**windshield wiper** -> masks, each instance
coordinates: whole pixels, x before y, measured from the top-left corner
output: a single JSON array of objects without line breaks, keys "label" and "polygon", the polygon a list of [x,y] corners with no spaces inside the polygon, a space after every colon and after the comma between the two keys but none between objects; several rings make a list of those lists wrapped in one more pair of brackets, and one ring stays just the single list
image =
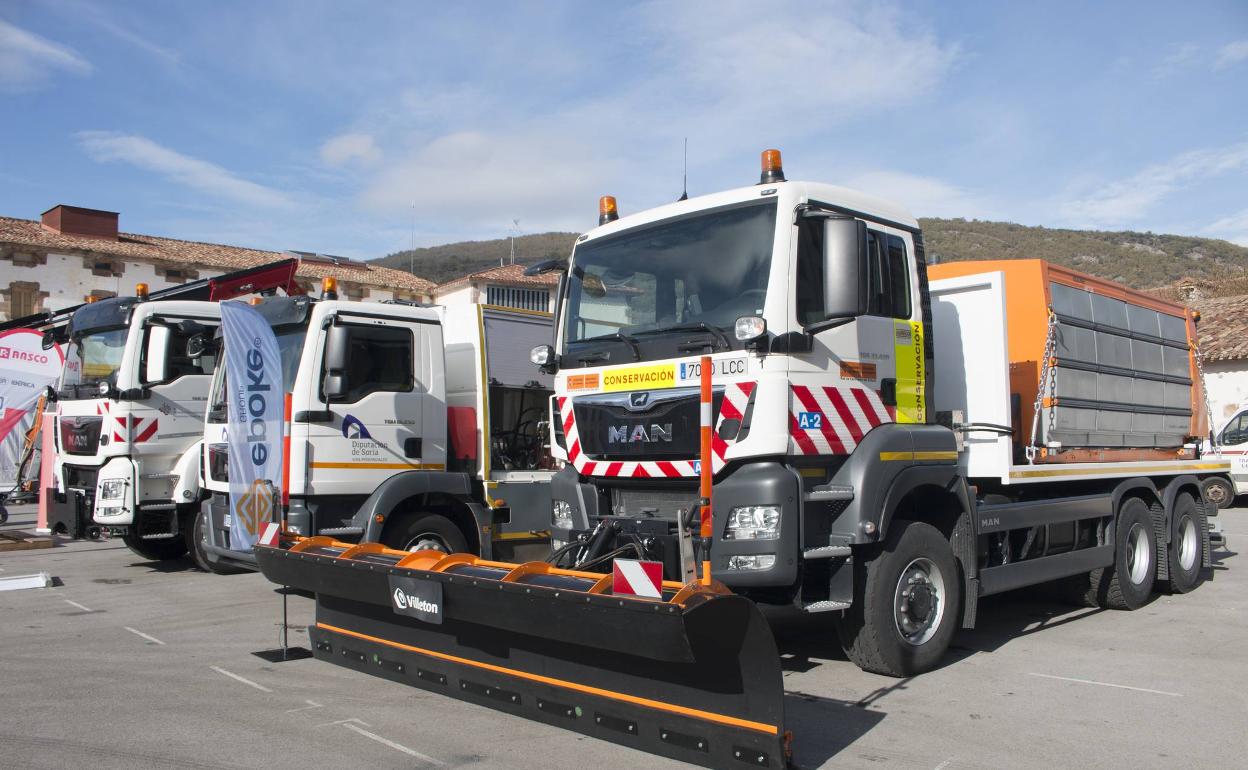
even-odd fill
[{"label": "windshield wiper", "polygon": [[699,321],[656,329],[652,329],[636,332],[634,336],[652,335],[685,331],[704,331],[713,335],[718,343],[722,344],[723,349],[732,349],[731,342],[724,330],[717,326],[711,325],[703,321]]},{"label": "windshield wiper", "polygon": [[[641,354],[639,344],[635,338],[621,331],[610,334],[601,335],[575,341],[578,343],[584,343],[610,339],[617,339],[626,343],[630,348],[633,354],[635,361],[641,361]],[[579,359],[582,363],[590,363],[597,359],[593,356]]]}]

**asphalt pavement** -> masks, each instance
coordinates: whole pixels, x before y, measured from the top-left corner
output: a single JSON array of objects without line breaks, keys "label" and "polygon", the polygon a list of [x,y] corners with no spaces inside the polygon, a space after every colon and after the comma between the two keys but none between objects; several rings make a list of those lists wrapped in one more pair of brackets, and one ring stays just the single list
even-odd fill
[{"label": "asphalt pavement", "polygon": [[[117,542],[62,541],[55,549],[0,553],[0,578],[46,571],[56,578],[56,587],[0,592],[0,767],[11,768],[392,768],[454,767],[594,770],[685,765],[309,659],[272,664],[251,653],[277,646],[283,597],[258,573],[216,577],[194,569],[188,561],[148,563]],[[1248,509],[1231,509],[1221,514],[1230,549],[1216,552],[1212,579],[1189,596],[1161,596],[1132,613],[1070,608],[1036,589],[991,598],[981,605],[978,629],[959,634],[943,668],[917,678],[897,680],[861,672],[843,658],[826,621],[780,614],[772,618],[784,659],[787,721],[794,734],[794,761],[801,768],[1014,768],[1030,767],[1135,768],[1239,765],[1248,751],[1245,717],[1248,712],[1248,570],[1237,568],[1236,547],[1248,542]],[[301,628],[313,619],[310,599],[288,596],[289,622]],[[15,507],[6,529],[33,527],[33,507]],[[302,629],[291,631],[291,644],[308,644]]]}]

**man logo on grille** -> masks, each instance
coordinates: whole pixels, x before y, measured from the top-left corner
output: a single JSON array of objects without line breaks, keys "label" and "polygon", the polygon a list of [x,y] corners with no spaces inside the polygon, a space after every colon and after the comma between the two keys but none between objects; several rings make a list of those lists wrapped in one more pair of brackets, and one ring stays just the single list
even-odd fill
[{"label": "man logo on grille", "polygon": [[236,511],[236,515],[239,521],[247,531],[253,535],[258,535],[263,524],[272,520],[273,508],[273,496],[270,492],[266,480],[262,479],[256,479],[240,499]]}]

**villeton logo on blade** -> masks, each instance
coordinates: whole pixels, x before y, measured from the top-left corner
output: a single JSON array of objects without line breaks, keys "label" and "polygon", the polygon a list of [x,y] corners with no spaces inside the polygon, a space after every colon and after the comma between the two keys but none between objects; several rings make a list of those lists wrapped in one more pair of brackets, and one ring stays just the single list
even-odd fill
[{"label": "villeton logo on blade", "polygon": [[389,579],[390,594],[392,610],[397,614],[410,616],[429,623],[442,624],[442,583],[428,580],[421,580],[391,575]]}]

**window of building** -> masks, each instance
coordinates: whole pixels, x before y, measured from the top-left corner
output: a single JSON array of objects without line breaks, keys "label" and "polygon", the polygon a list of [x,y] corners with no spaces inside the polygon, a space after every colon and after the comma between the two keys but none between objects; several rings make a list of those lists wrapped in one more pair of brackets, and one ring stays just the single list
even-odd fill
[{"label": "window of building", "polygon": [[549,309],[550,291],[545,289],[534,289],[500,286],[487,286],[486,295],[486,303],[490,305],[545,312]]},{"label": "window of building", "polygon": [[406,328],[397,327],[348,325],[349,337],[346,374],[347,382],[346,402],[355,402],[372,393],[381,392],[410,392],[414,385],[414,341],[412,332]]},{"label": "window of building", "polygon": [[8,316],[12,319],[19,318],[36,313],[39,299],[39,287],[37,283],[29,282],[11,282],[9,289],[10,312]]},{"label": "window of building", "polygon": [[104,256],[94,255],[88,255],[83,257],[84,267],[91,270],[93,275],[101,277],[109,277],[120,276],[124,271],[124,267],[121,261],[117,259]]}]

